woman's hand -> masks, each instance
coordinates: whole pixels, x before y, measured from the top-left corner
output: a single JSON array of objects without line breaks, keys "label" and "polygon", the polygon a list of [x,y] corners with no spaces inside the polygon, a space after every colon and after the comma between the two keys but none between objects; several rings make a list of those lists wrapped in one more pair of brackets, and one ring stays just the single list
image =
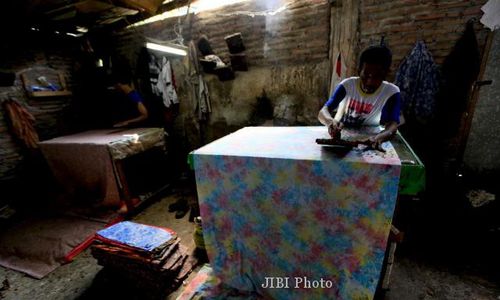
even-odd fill
[{"label": "woman's hand", "polygon": [[369,140],[371,144],[370,143],[371,148],[372,148],[379,151],[384,152],[386,151],[381,147],[381,145],[383,141],[377,136],[373,136],[368,139]]},{"label": "woman's hand", "polygon": [[398,126],[397,122],[392,121],[387,124],[386,125],[384,130],[376,135],[372,136],[365,141],[365,144],[369,146],[373,149],[385,152],[381,146],[382,143],[391,139],[396,133]]},{"label": "woman's hand", "polygon": [[341,131],[343,127],[343,123],[339,122],[335,121],[337,120],[332,119],[332,123],[328,126],[328,131],[332,139],[336,140],[340,140],[341,136]]}]

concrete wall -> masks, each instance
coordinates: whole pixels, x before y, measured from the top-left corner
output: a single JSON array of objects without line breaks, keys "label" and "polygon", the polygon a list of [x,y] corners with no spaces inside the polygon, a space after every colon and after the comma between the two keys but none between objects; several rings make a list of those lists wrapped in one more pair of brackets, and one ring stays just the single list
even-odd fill
[{"label": "concrete wall", "polygon": [[483,80],[493,80],[492,84],[481,87],[478,100],[473,117],[469,136],[464,157],[464,162],[467,167],[475,172],[493,173],[500,174],[500,140],[499,136],[500,130],[500,118],[498,117],[500,113],[500,34],[495,31],[488,59],[486,66]]}]

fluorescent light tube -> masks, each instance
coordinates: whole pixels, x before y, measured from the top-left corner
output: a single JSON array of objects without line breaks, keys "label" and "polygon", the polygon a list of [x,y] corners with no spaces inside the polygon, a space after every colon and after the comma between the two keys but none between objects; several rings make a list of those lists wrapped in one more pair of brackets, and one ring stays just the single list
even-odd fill
[{"label": "fluorescent light tube", "polygon": [[179,55],[183,56],[187,55],[187,52],[186,51],[182,49],[176,48],[170,46],[166,46],[154,43],[147,42],[146,44],[146,48],[163,52]]}]

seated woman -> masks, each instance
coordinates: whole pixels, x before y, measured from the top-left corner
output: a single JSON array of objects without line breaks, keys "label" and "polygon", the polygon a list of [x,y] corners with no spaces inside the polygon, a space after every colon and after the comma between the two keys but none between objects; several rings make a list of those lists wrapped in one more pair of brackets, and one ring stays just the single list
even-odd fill
[{"label": "seated woman", "polygon": [[121,97],[118,110],[122,112],[120,117],[123,119],[113,125],[113,127],[140,127],[145,124],[148,118],[148,111],[141,96],[138,91],[134,89],[130,79],[120,76],[116,76],[115,81],[114,87],[123,97]]}]

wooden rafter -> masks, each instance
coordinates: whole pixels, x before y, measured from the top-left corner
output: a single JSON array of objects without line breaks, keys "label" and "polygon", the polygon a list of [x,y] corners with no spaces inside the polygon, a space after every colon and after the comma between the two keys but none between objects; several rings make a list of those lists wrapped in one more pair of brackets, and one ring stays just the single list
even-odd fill
[{"label": "wooden rafter", "polygon": [[147,12],[148,14],[153,15],[157,12],[163,1],[164,0],[113,0],[113,4],[114,3],[139,10]]}]

